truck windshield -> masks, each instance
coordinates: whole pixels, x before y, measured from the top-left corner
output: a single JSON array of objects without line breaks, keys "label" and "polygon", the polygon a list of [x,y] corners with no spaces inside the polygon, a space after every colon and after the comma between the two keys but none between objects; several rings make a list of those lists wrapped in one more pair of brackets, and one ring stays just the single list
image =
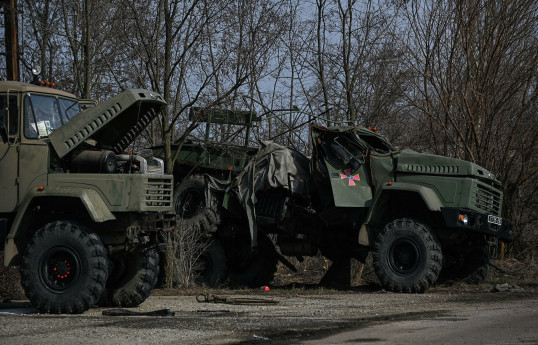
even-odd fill
[{"label": "truck windshield", "polygon": [[32,94],[26,94],[24,101],[24,114],[25,124],[24,133],[27,138],[36,138],[49,136],[52,131],[60,127],[66,123],[76,114],[81,110],[77,101],[72,99],[62,98],[50,95]]}]

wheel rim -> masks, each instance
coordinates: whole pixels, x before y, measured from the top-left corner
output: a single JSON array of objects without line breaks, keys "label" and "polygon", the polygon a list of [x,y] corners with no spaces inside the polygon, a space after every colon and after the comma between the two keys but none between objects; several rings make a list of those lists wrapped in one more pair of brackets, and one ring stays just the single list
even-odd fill
[{"label": "wheel rim", "polygon": [[45,287],[50,291],[56,293],[62,293],[72,288],[78,280],[80,275],[80,257],[72,248],[65,246],[57,246],[48,250],[43,256],[39,263],[39,277]]},{"label": "wheel rim", "polygon": [[388,259],[390,268],[396,273],[402,276],[408,276],[414,273],[419,265],[420,264],[421,256],[419,248],[416,242],[406,238],[402,238],[395,241],[390,248]]},{"label": "wheel rim", "polygon": [[189,188],[182,192],[177,199],[175,205],[175,210],[176,214],[181,216],[184,219],[190,219],[196,215],[205,205],[205,200],[203,191],[197,188]]}]

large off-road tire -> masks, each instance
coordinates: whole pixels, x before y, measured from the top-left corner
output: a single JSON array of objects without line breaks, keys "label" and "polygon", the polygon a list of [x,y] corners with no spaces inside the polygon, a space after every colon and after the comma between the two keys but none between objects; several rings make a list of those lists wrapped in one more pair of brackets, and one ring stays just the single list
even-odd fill
[{"label": "large off-road tire", "polygon": [[422,292],[435,283],[441,270],[442,262],[442,252],[440,243],[436,235],[424,224],[416,220],[403,218],[395,220],[387,224],[381,231],[376,240],[373,252],[373,263],[376,274],[382,285],[388,290],[398,292]]},{"label": "large off-road tire", "polygon": [[205,178],[201,175],[191,175],[179,183],[176,187],[174,193],[174,208],[175,212],[178,217],[178,225],[180,229],[183,228],[198,227],[202,232],[215,233],[220,222],[220,216],[217,210],[217,203],[213,200],[206,200],[205,189]]},{"label": "large off-road tire", "polygon": [[200,260],[201,270],[198,274],[198,283],[212,287],[217,287],[224,283],[228,275],[228,264],[226,255],[223,247],[219,239],[214,237],[209,240],[207,247]]},{"label": "large off-road tire", "polygon": [[106,251],[98,236],[80,224],[65,220],[60,220],[48,224],[38,230],[29,243],[22,257],[21,270],[21,277],[22,285],[29,300],[43,313],[71,314],[84,312],[97,302],[107,282],[108,266]]},{"label": "large off-road tire", "polygon": [[259,234],[257,252],[249,257],[248,261],[244,262],[229,262],[230,268],[229,279],[234,283],[242,286],[257,287],[267,285],[273,280],[277,267],[278,259],[275,253],[274,243],[264,234]]},{"label": "large off-road tire", "polygon": [[140,248],[134,252],[115,257],[111,257],[111,271],[104,291],[99,301],[100,306],[134,307],[137,306],[146,300],[156,286],[159,274],[159,256],[155,249],[148,249]]}]

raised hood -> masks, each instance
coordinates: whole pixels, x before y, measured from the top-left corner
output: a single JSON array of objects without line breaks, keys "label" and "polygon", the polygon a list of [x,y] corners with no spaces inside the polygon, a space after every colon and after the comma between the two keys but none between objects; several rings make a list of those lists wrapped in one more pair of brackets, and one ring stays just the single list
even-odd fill
[{"label": "raised hood", "polygon": [[91,108],[85,110],[77,114],[65,125],[55,130],[49,136],[52,145],[61,159],[79,145],[89,139],[95,140],[98,147],[106,148],[112,150],[117,154],[123,151],[130,145],[143,129],[148,126],[166,104],[161,95],[152,91],[141,89],[127,90],[112,98]]}]

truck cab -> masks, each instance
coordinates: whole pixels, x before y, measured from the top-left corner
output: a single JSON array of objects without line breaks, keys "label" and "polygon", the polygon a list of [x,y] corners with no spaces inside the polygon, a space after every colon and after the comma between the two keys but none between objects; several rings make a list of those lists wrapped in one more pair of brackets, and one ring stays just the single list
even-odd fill
[{"label": "truck cab", "polygon": [[0,182],[0,190],[5,197],[0,200],[0,212],[13,212],[24,197],[30,187],[38,187],[46,184],[46,175],[48,171],[48,137],[53,131],[68,123],[73,116],[80,112],[81,108],[75,96],[64,91],[17,82],[2,82],[2,88],[0,92],[0,133],[2,137],[0,144],[0,155],[2,159],[0,166],[0,174],[2,178]]},{"label": "truck cab", "polygon": [[[5,265],[20,265],[23,287],[29,299],[43,312],[66,313],[80,313],[94,304],[132,306],[137,305],[148,297],[156,283],[159,269],[157,248],[162,241],[160,233],[173,230],[175,222],[172,203],[174,177],[164,174],[164,163],[147,151],[136,153],[129,150],[133,142],[166,104],[160,95],[146,89],[127,90],[99,104],[79,99],[72,94],[49,87],[20,82],[0,81],[0,205],[0,237]],[[136,287],[141,284],[145,287],[141,290]]]}]

